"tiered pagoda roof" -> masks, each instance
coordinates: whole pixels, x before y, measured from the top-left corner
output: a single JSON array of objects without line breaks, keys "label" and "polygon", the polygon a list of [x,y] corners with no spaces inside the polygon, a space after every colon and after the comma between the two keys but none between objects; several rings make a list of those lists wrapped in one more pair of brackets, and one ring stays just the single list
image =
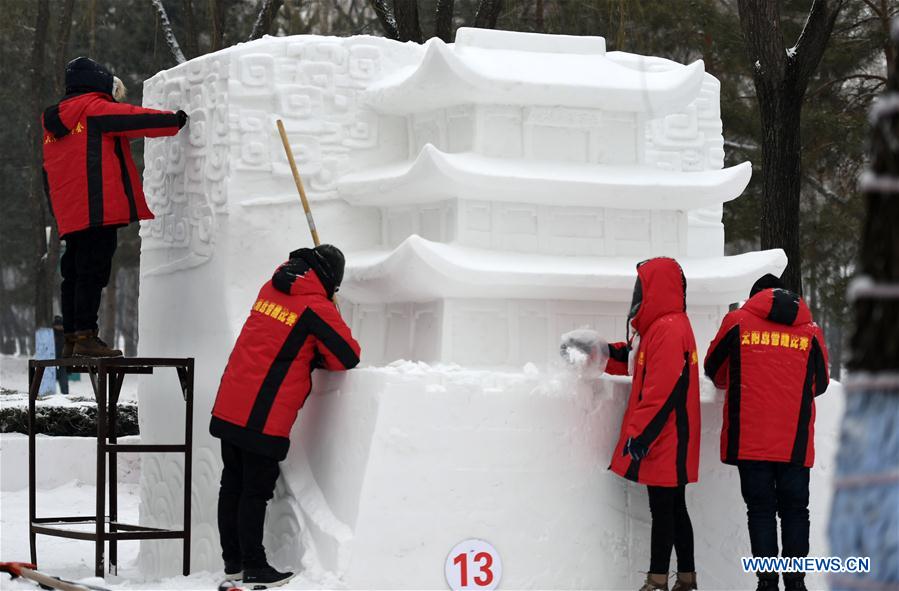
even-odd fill
[{"label": "tiered pagoda roof", "polygon": [[414,161],[403,161],[344,175],[339,182],[339,195],[354,205],[387,206],[429,203],[450,198],[574,206],[605,207],[636,209],[685,210],[718,205],[736,198],[742,193],[751,178],[751,166],[748,162],[724,169],[693,172],[670,171],[644,166],[621,166],[488,157],[473,153],[446,153],[427,143]]},{"label": "tiered pagoda roof", "polygon": [[604,38],[596,37],[553,36],[464,28],[459,30],[454,46],[448,45],[438,38],[429,39],[420,62],[402,69],[368,89],[367,103],[381,113],[406,114],[468,104],[488,104],[534,106],[556,106],[597,109],[613,112],[637,112],[657,116],[680,110],[695,98],[703,82],[705,72],[702,60],[669,71],[647,72],[628,67],[606,57]]}]

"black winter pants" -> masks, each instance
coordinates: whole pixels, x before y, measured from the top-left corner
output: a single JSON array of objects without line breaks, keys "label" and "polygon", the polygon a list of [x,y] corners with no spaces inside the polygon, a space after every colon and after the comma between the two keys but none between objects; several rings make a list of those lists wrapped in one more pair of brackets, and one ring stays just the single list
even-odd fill
[{"label": "black winter pants", "polygon": [[[742,494],[747,506],[748,525],[752,552],[755,557],[774,557],[779,556],[776,515],[780,516],[781,523],[782,557],[803,557],[809,554],[809,483],[810,471],[808,467],[782,462],[754,461],[740,461],[738,465]],[[784,580],[805,578],[801,573],[785,573]]]},{"label": "black winter pants", "polygon": [[652,519],[651,532],[651,558],[649,572],[656,574],[668,573],[672,548],[676,550],[678,572],[695,572],[694,553],[694,542],[692,526],[685,502],[685,486],[671,487],[648,486],[649,502]]},{"label": "black winter pants", "polygon": [[226,565],[240,566],[244,568],[260,568],[267,564],[263,540],[264,525],[267,502],[272,498],[279,473],[278,460],[244,450],[229,442],[221,440],[223,468],[218,506],[218,522],[223,559]]},{"label": "black winter pants", "polygon": [[67,234],[64,238],[66,246],[60,262],[62,278],[61,298],[64,332],[69,333],[85,330],[97,330],[97,323],[102,291],[109,282],[113,257],[117,247],[117,227],[98,227]]}]

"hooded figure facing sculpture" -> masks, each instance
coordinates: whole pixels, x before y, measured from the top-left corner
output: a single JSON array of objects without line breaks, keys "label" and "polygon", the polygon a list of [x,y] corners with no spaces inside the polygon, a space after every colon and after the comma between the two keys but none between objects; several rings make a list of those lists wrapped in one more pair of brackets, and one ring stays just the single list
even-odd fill
[{"label": "hooded figure facing sculpture", "polygon": [[628,341],[607,344],[596,336],[584,342],[584,331],[563,336],[562,349],[576,348],[593,357],[603,356],[608,349],[607,374],[633,376],[630,396],[623,419],[619,439],[612,456],[610,469],[621,477],[647,486],[652,519],[650,567],[642,591],[668,589],[668,569],[672,547],[676,549],[678,565],[677,581],[672,591],[696,590],[696,576],[693,552],[693,530],[685,499],[685,485],[698,481],[700,438],[700,416],[698,358],[694,336],[686,311],[686,280],[680,266],[673,258],[657,257],[638,264],[633,300],[628,317],[628,328],[636,331],[636,336]]},{"label": "hooded figure facing sculpture", "polygon": [[311,392],[313,370],[346,371],[359,364],[360,347],[341,317],[333,299],[343,277],[345,256],[336,247],[326,244],[292,251],[288,261],[278,267],[271,280],[262,287],[233,349],[224,372],[212,412],[210,434],[220,439],[223,464],[218,509],[218,523],[226,579],[241,580],[252,588],[282,585],[293,577],[293,572],[280,572],[269,566],[263,544],[263,530],[267,502],[272,498],[279,473],[278,462],[285,459],[290,445],[289,435],[300,409]]}]

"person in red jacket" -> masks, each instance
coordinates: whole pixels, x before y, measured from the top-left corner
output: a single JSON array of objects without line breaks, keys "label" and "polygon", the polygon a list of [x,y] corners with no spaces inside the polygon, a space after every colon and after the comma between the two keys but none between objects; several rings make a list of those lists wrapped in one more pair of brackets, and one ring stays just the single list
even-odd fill
[{"label": "person in red jacket", "polygon": [[64,358],[72,355],[97,357],[120,356],[121,351],[108,347],[97,335],[97,319],[102,291],[109,281],[112,259],[117,246],[117,229],[134,222],[153,218],[143,194],[140,177],[132,158],[129,139],[175,135],[185,124],[188,116],[182,111],[174,112],[153,110],[118,102],[114,96],[124,97],[124,85],[103,66],[86,57],[79,57],[68,63],[65,70],[66,95],[58,104],[48,107],[43,114],[43,184],[61,238],[67,246],[60,262],[62,277],[61,304],[65,337]]},{"label": "person in red jacket", "polygon": [[[826,391],[829,381],[827,352],[822,331],[813,321],[807,305],[798,295],[785,289],[778,278],[770,274],[759,279],[753,287],[748,302],[726,315],[716,336],[709,347],[704,363],[705,372],[718,388],[726,390],[721,437],[721,461],[738,466],[742,493],[748,509],[748,525],[753,556],[778,557],[777,514],[781,517],[783,557],[806,556],[809,550],[809,473],[814,461],[815,397]],[[784,573],[784,587],[790,591],[804,591],[804,573]],[[778,589],[778,573],[758,573],[758,590]]]},{"label": "person in red jacket", "polygon": [[631,392],[623,419],[620,437],[613,454],[610,469],[620,476],[647,486],[652,519],[650,567],[642,591],[667,590],[669,566],[672,548],[676,549],[678,568],[674,591],[697,589],[693,549],[693,531],[685,499],[685,485],[698,480],[700,432],[700,415],[697,350],[692,329],[686,313],[686,280],[680,266],[674,259],[659,257],[637,264],[637,277],[628,323],[637,334],[626,342],[607,344],[598,338],[591,342],[563,337],[563,352],[571,346],[592,357],[603,356],[607,348],[609,357],[605,372],[612,374],[633,376]]},{"label": "person in red jacket", "polygon": [[294,573],[282,573],[269,566],[262,543],[266,504],[271,499],[279,473],[278,462],[286,457],[290,443],[289,433],[311,389],[311,373],[316,367],[338,372],[351,369],[359,363],[360,348],[333,302],[333,296],[343,279],[344,255],[334,246],[322,245],[315,248],[295,250],[261,289],[233,349],[222,377],[212,412],[210,433],[221,440],[223,467],[218,508],[218,522],[226,577],[231,580],[242,579],[251,589],[284,584]]}]

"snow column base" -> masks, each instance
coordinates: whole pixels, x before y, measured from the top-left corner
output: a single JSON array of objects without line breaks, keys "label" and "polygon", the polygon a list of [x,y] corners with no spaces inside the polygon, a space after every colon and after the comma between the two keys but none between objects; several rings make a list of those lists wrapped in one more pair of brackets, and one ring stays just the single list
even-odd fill
[{"label": "snow column base", "polygon": [[[336,374],[315,371],[315,386],[291,435],[292,445],[267,516],[266,541],[270,561],[277,566],[303,570],[305,577],[328,587],[371,588],[445,588],[443,564],[450,549],[461,540],[477,536],[491,542],[502,556],[504,588],[637,588],[649,563],[650,518],[645,487],[623,480],[606,469],[617,437],[630,386],[627,378],[583,379],[565,369],[506,373],[406,362]],[[739,557],[751,555],[737,470],[718,461],[722,397],[703,379],[701,480],[686,492],[696,539],[696,562],[705,588],[736,589],[751,586],[755,576],[741,572]],[[193,570],[222,571],[214,513],[220,470],[218,443],[198,424],[195,446]],[[842,408],[841,388],[835,382],[817,402],[817,459],[811,482],[811,555],[827,555],[826,532],[837,431]],[[161,527],[176,519],[181,469],[173,459],[148,455],[142,466],[142,517]],[[155,541],[142,543],[141,570],[149,579],[176,574],[179,545]],[[825,583],[818,575],[808,576],[810,589]]]}]

